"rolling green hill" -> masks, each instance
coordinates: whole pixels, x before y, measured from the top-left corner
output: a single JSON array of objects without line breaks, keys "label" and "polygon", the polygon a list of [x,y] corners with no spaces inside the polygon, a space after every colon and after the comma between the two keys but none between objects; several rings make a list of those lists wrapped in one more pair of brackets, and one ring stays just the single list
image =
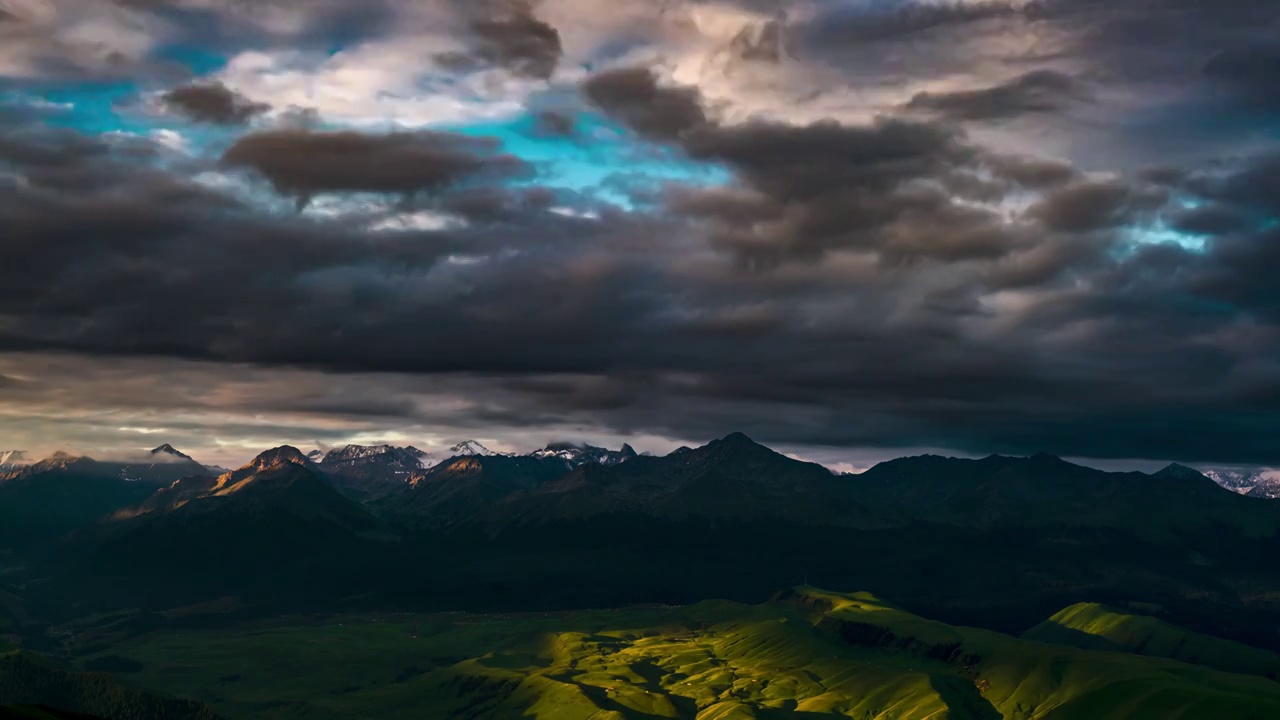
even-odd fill
[{"label": "rolling green hill", "polygon": [[1125,613],[1096,603],[1081,603],[1069,607],[1022,634],[1026,639],[1098,650],[1108,650],[1174,659],[1230,672],[1258,675],[1274,679],[1280,676],[1280,658],[1274,653],[1210,636],[1192,632],[1152,617]]},{"label": "rolling green hill", "polygon": [[800,717],[895,720],[1145,720],[1229,718],[1242,720],[1280,717],[1280,684],[1258,677],[1231,674],[1166,659],[1049,644],[923,619],[869,595],[845,595],[803,587],[758,606],[713,600],[686,607],[495,616],[429,615],[342,616],[249,623],[233,628],[150,632],[80,658],[86,662],[108,655],[136,663],[130,682],[214,703],[231,718],[424,718],[603,720],[690,718],[705,720]]}]

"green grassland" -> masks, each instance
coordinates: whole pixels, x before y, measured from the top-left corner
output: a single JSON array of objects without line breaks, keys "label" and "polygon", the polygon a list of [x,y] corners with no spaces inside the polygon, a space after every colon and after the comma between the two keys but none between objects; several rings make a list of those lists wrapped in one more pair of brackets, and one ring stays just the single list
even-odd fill
[{"label": "green grassland", "polygon": [[1280,659],[1274,653],[1206,635],[1194,633],[1152,617],[1127,613],[1095,603],[1081,603],[1067,608],[1022,634],[1025,639],[1068,645],[1089,649],[1100,649],[1175,659],[1231,672],[1258,675],[1275,679],[1280,676]]},{"label": "green grassland", "polygon": [[1169,659],[1051,644],[925,620],[868,595],[843,595],[803,587],[758,607],[712,601],[686,607],[493,616],[459,614],[299,617],[207,629],[158,628],[103,647],[101,634],[76,659],[83,664],[108,662],[129,670],[120,676],[128,684],[207,702],[229,718],[414,718],[605,720],[684,718],[730,720],[792,717],[873,720],[1109,720],[1280,717],[1280,684],[1256,676],[1233,674]]}]

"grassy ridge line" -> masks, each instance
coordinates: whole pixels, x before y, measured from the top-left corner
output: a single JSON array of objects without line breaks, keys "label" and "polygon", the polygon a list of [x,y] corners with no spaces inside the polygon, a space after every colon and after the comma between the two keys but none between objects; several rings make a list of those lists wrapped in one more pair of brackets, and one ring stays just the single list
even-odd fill
[{"label": "grassy ridge line", "polygon": [[117,654],[142,666],[130,682],[216,703],[221,711],[233,718],[421,718],[428,707],[435,716],[479,720],[542,718],[549,720],[614,720],[697,717],[701,720],[789,717],[800,711],[821,718],[976,720],[1143,720],[1280,717],[1280,685],[1257,677],[1232,675],[1170,660],[1052,645],[923,619],[868,595],[847,595],[804,588],[760,607],[710,601],[687,607],[508,616],[361,616],[242,625],[235,629],[154,632],[119,643],[81,660]]},{"label": "grassy ridge line", "polygon": [[1022,640],[984,630],[949,626],[919,618],[864,595],[849,596],[806,589],[802,595],[830,603],[826,616],[873,623],[924,645],[960,640],[959,658],[972,661],[972,676],[986,687],[982,696],[1005,718],[1049,718],[1053,720],[1101,718],[1163,720],[1167,718],[1280,718],[1280,685],[1259,678],[1225,673],[1168,660],[1113,652],[1099,652]]},{"label": "grassy ridge line", "polygon": [[1274,679],[1280,676],[1280,658],[1273,653],[1234,642],[1189,631],[1153,617],[1132,614],[1094,603],[1080,603],[1064,609],[1047,620],[1022,634],[1026,639],[1098,650],[1106,650],[1169,658],[1230,672],[1257,675]]}]

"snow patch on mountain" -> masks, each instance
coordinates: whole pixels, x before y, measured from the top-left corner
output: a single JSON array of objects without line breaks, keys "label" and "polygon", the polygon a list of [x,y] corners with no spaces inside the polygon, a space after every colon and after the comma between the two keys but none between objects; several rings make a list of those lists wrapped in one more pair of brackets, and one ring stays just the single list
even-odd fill
[{"label": "snow patch on mountain", "polygon": [[562,460],[572,467],[593,463],[607,466],[611,466],[619,464],[637,456],[635,451],[629,444],[624,444],[618,452],[599,447],[583,444],[561,442],[551,444],[541,450],[533,452],[532,457],[545,458],[554,458]]},{"label": "snow patch on mountain", "polygon": [[1280,470],[1268,468],[1246,469],[1218,468],[1203,471],[1203,474],[1221,486],[1239,494],[1252,497],[1273,498],[1280,498]]},{"label": "snow patch on mountain", "polygon": [[439,460],[431,453],[412,446],[400,447],[385,444],[373,446],[349,445],[329,451],[319,462],[323,467],[348,467],[373,463],[382,463],[392,465],[402,469],[426,469],[438,464]]},{"label": "snow patch on mountain", "polygon": [[17,450],[10,450],[6,451],[0,451],[0,470],[7,470],[20,468],[30,464],[30,459],[28,455],[25,451]]},{"label": "snow patch on mountain", "polygon": [[151,450],[147,459],[152,463],[195,462],[192,457],[176,449],[171,444],[166,444]]},{"label": "snow patch on mountain", "polygon": [[500,453],[491,450],[479,442],[474,440],[465,440],[449,448],[446,454],[451,457],[464,456],[493,456],[510,455],[507,453]]}]

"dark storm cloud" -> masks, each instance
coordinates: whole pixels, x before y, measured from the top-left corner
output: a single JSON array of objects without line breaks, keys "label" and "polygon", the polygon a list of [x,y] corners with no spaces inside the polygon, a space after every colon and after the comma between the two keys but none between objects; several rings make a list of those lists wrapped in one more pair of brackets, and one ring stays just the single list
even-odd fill
[{"label": "dark storm cloud", "polygon": [[712,222],[713,242],[741,253],[755,267],[795,258],[814,258],[834,249],[852,249],[878,253],[883,262],[925,257],[952,258],[1001,256],[1020,240],[992,210],[956,202],[970,190],[985,192],[985,187],[967,182],[981,166],[979,154],[946,127],[888,119],[862,128],[825,123],[802,127],[764,124],[706,130],[689,136],[684,144],[692,156],[724,164],[736,171],[741,181],[756,192],[749,210],[737,202],[715,204],[713,195],[691,203],[694,216]]},{"label": "dark storm cloud", "polygon": [[554,74],[563,53],[560,35],[556,28],[537,18],[528,0],[508,0],[497,5],[488,17],[476,18],[471,26],[480,43],[475,53],[480,60],[505,67],[515,75],[546,80]]},{"label": "dark storm cloud", "polygon": [[984,2],[964,2],[929,4],[904,3],[886,4],[859,4],[829,3],[816,17],[809,21],[803,31],[810,43],[821,46],[837,46],[868,43],[891,43],[939,29],[949,29],[988,19],[1013,16],[1020,13],[1016,4],[1002,0],[992,0]]},{"label": "dark storm cloud", "polygon": [[1191,0],[1120,0],[1108,4],[1084,0],[1051,0],[1031,7],[1028,18],[1033,27],[1051,28],[1058,38],[1053,51],[1070,60],[1095,86],[1145,103],[1141,113],[1117,115],[1120,132],[1109,144],[1105,136],[1090,140],[1108,148],[1112,157],[1123,158],[1141,154],[1150,162],[1174,159],[1201,159],[1249,145],[1266,136],[1280,109],[1280,99],[1262,74],[1275,57],[1277,10],[1273,3],[1238,0],[1208,3]]},{"label": "dark storm cloud", "polygon": [[1257,217],[1240,209],[1226,205],[1206,204],[1195,208],[1187,209],[1174,213],[1172,217],[1172,226],[1182,232],[1198,235],[1218,235],[1254,229],[1258,223]]},{"label": "dark storm cloud", "polygon": [[1204,66],[1204,73],[1208,76],[1244,86],[1253,86],[1261,90],[1263,86],[1274,87],[1274,79],[1280,71],[1280,43],[1269,45],[1257,45],[1223,50],[1209,59]]},{"label": "dark storm cloud", "polygon": [[693,88],[661,86],[648,69],[631,69],[600,74],[586,81],[583,92],[599,107],[646,138],[676,142],[693,158],[727,167],[737,175],[742,187],[735,190],[678,189],[669,194],[673,208],[704,225],[714,245],[736,252],[752,268],[770,267],[793,259],[814,259],[833,249],[856,249],[879,253],[882,260],[896,262],[915,257],[994,257],[1005,253],[1022,240],[994,211],[955,201],[1005,193],[978,174],[995,166],[953,129],[940,124],[886,118],[861,127],[824,122],[803,126],[764,122],[725,127],[709,120],[698,92]]},{"label": "dark storm cloud", "polygon": [[435,192],[473,180],[496,180],[530,175],[533,169],[516,156],[501,153],[500,144],[491,139],[432,131],[371,134],[298,130],[277,130],[247,135],[240,138],[224,154],[222,161],[226,166],[252,169],[266,177],[280,193],[304,199],[319,193],[343,191],[410,194],[418,192]]},{"label": "dark storm cloud", "polygon": [[1120,181],[1102,182],[1084,181],[1060,189],[1048,195],[1029,209],[1028,216],[1038,220],[1050,230],[1072,232],[1087,232],[1119,227],[1133,222],[1144,209],[1153,210],[1163,205],[1165,199],[1160,193],[1146,194],[1138,192],[1127,183]]},{"label": "dark storm cloud", "polygon": [[[327,221],[260,213],[203,186],[139,164],[109,144],[68,135],[34,144],[33,137],[0,145],[0,162],[16,169],[26,181],[0,203],[0,220],[7,229],[0,251],[5,289],[0,294],[0,315],[7,319],[3,344],[10,349],[39,347],[325,365],[352,370],[370,364],[381,369],[448,370],[601,367],[609,342],[594,333],[611,325],[610,317],[634,315],[624,292],[628,278],[614,264],[568,263],[556,243],[597,240],[603,230],[546,211],[550,198],[539,191],[511,192],[502,221],[492,219],[505,197],[500,190],[482,199],[468,191],[448,198],[448,208],[490,224],[440,232],[371,232],[355,221]],[[401,189],[354,166],[352,180],[316,180],[304,189]],[[528,245],[529,254],[507,256],[503,250]],[[474,333],[487,324],[496,334]]]},{"label": "dark storm cloud", "polygon": [[517,77],[546,80],[553,76],[563,56],[563,48],[559,30],[537,17],[533,7],[528,0],[483,0],[476,3],[458,4],[464,13],[470,16],[469,28],[472,35],[472,49],[465,51],[453,51],[436,55],[436,63],[447,69],[460,72],[467,72],[489,66],[502,67]]},{"label": "dark storm cloud", "polygon": [[990,154],[987,158],[988,163],[997,176],[1024,188],[1034,190],[1044,190],[1063,185],[1079,177],[1080,171],[1069,163],[1061,160],[1039,158],[1020,155],[1010,155]]},{"label": "dark storm cloud", "polygon": [[7,127],[14,128],[22,126],[40,124],[52,119],[65,118],[71,110],[71,106],[19,100],[0,101],[0,127]]},{"label": "dark storm cloud", "polygon": [[214,2],[199,0],[99,0],[163,20],[172,43],[201,48],[216,48],[227,51],[278,46],[300,49],[329,50],[333,47],[379,37],[393,32],[406,4],[400,0],[314,0],[305,4],[290,0],[221,0]]},{"label": "dark storm cloud", "polygon": [[[1267,140],[1280,115],[1280,102],[1265,72],[1275,56],[1277,11],[1273,3],[1240,0],[1212,3],[1189,0],[1038,0],[1034,2],[950,3],[821,3],[814,15],[795,19],[789,26],[788,37],[798,56],[839,76],[816,95],[824,109],[848,92],[850,105],[883,102],[886,110],[918,98],[913,110],[959,120],[998,122],[1047,153],[1066,154],[1088,169],[1136,171],[1150,164],[1202,160]],[[1075,88],[1045,83],[1045,79],[1075,78]],[[1028,80],[1006,84],[1010,71],[1022,73]]]},{"label": "dark storm cloud", "polygon": [[563,138],[571,138],[577,134],[577,120],[570,114],[557,111],[548,110],[539,112],[536,117],[535,134],[540,137]]},{"label": "dark storm cloud", "polygon": [[[467,397],[446,416],[451,427],[584,427],[701,438],[738,426],[772,443],[944,447],[964,450],[1148,456],[1207,460],[1276,461],[1272,429],[1279,415],[1277,350],[1274,231],[1238,232],[1201,255],[1172,246],[1137,247],[1123,256],[1107,227],[1118,212],[1146,211],[1148,186],[1114,187],[1067,179],[1068,172],[989,158],[950,130],[929,124],[887,121],[863,127],[705,126],[683,140],[689,152],[733,167],[744,183],[712,194],[681,192],[662,213],[601,213],[599,220],[562,217],[546,210],[554,198],[498,187],[447,194],[448,202],[470,205],[468,226],[441,231],[371,232],[356,221],[263,213],[201,185],[144,166],[141,148],[26,130],[0,144],[0,163],[27,179],[0,197],[0,347],[133,356],[183,357],[351,372],[404,372]],[[799,207],[820,230],[819,211],[867,225],[879,240],[854,242],[871,264],[842,259],[747,274],[689,245],[708,213],[727,227],[776,218],[778,202]],[[320,414],[405,425],[442,420],[432,403],[406,403],[409,379],[325,380],[360,391],[300,400],[297,387],[262,396],[272,412]],[[1043,186],[1045,209],[1007,227],[979,207],[957,205],[938,189],[973,165],[1001,178],[995,185],[1020,193]],[[1260,168],[1245,161],[1215,175],[1216,205],[1255,209],[1257,199],[1231,191]],[[888,226],[858,217],[881,203]],[[213,365],[231,383],[247,370]],[[831,209],[850,198],[862,198],[861,210]],[[1052,222],[1052,236],[1017,229]],[[1182,175],[1181,193],[1194,186],[1195,170]],[[996,171],[1016,167],[1017,182]]]},{"label": "dark storm cloud", "polygon": [[[1197,53],[1226,39],[1265,38],[1272,32],[1271,24],[1276,18],[1275,7],[1250,0],[1227,0],[1223,2],[1206,3],[1195,0],[1121,0],[1109,3],[1097,3],[1090,0],[1048,0],[1030,7],[1030,19],[1059,25],[1073,31],[1081,46],[1099,53],[1102,57],[1084,58],[1096,61],[1125,56],[1139,63],[1136,67],[1115,67],[1110,70],[1116,74],[1176,72],[1182,74],[1199,66],[1206,56]],[[1222,44],[1215,51],[1232,49]]]},{"label": "dark storm cloud", "polygon": [[172,109],[196,121],[222,125],[234,125],[246,123],[253,118],[270,110],[270,106],[263,103],[256,103],[232,91],[220,82],[187,85],[171,90],[162,96],[163,101]]},{"label": "dark storm cloud", "polygon": [[453,193],[442,199],[439,205],[440,209],[472,221],[494,224],[505,222],[521,222],[527,219],[529,214],[547,211],[556,204],[557,196],[555,192],[542,188],[515,189],[492,187],[479,187]]},{"label": "dark storm cloud", "polygon": [[582,89],[590,102],[621,121],[643,137],[656,140],[674,140],[689,132],[705,126],[708,122],[698,91],[692,88],[663,86],[659,84],[656,74],[648,68],[629,68],[599,73],[588,79]]},{"label": "dark storm cloud", "polygon": [[688,136],[684,144],[693,157],[727,163],[739,171],[752,184],[768,194],[798,200],[814,198],[832,190],[854,189],[885,190],[914,178],[935,176],[972,158],[973,152],[952,129],[939,125],[890,119],[863,126],[847,126],[828,121],[800,127],[762,122],[730,127],[718,126]]},{"label": "dark storm cloud", "polygon": [[1193,175],[1187,183],[1188,188],[1199,194],[1252,210],[1271,218],[1275,218],[1280,205],[1280,148],[1272,148],[1266,151],[1260,151],[1245,160],[1237,161],[1225,172],[1205,172]]},{"label": "dark storm cloud", "polygon": [[[227,424],[228,432],[339,439],[352,427],[574,427],[708,439],[738,428],[771,443],[937,447],[958,450],[1276,463],[1280,419],[1279,156],[1250,150],[1217,163],[1128,150],[1131,139],[1168,126],[1174,113],[1136,100],[1171,97],[1203,114],[1180,120],[1194,142],[1228,132],[1203,119],[1256,106],[1266,92],[1267,3],[1050,0],[1029,6],[956,4],[885,13],[878,4],[825,4],[815,19],[779,38],[798,58],[865,58],[866,62],[830,63],[874,89],[905,88],[890,104],[906,101],[920,84],[983,67],[1024,74],[1009,85],[974,71],[969,93],[938,93],[918,102],[939,117],[884,117],[873,121],[721,120],[695,88],[672,85],[647,68],[604,72],[584,83],[585,100],[660,147],[652,156],[715,165],[732,179],[714,187],[617,181],[635,203],[625,211],[568,191],[507,182],[532,171],[492,142],[436,133],[349,133],[297,130],[250,134],[233,143],[222,164],[189,159],[176,164],[144,138],[93,138],[41,128],[39,112],[13,113],[0,147],[0,349],[38,352],[25,368],[0,367],[10,377],[37,375],[52,351],[75,353],[100,372],[74,368],[21,396],[32,407],[50,398],[128,408],[159,382],[152,405],[269,415],[275,427]],[[1019,123],[983,124],[970,136],[947,122],[962,119],[1066,122],[1083,86],[1096,91],[1084,145],[1115,136],[1122,161],[1165,166],[1141,175],[1089,173],[1064,160],[1030,157],[979,141]],[[507,15],[478,11],[467,63],[500,66],[529,79],[550,76],[561,59],[559,36],[518,5]],[[287,213],[219,175],[231,168],[259,173],[286,195],[390,193],[390,208]],[[322,2],[279,46],[328,47],[353,4]],[[373,230],[402,212],[436,213],[450,221],[443,229]],[[200,359],[202,372],[165,381],[176,358]],[[190,5],[167,12],[181,23],[203,16]],[[211,393],[261,375],[248,393]],[[1162,242],[1182,231],[1204,251]],[[352,28],[351,36],[382,32],[380,21]],[[568,115],[543,129],[563,133]]]},{"label": "dark storm cloud", "polygon": [[942,93],[919,93],[905,106],[909,110],[924,111],[957,120],[1001,120],[1034,113],[1059,112],[1077,102],[1089,99],[1091,94],[1080,81],[1064,73],[1050,70],[1039,70],[1026,73],[1004,84],[977,90]]}]

